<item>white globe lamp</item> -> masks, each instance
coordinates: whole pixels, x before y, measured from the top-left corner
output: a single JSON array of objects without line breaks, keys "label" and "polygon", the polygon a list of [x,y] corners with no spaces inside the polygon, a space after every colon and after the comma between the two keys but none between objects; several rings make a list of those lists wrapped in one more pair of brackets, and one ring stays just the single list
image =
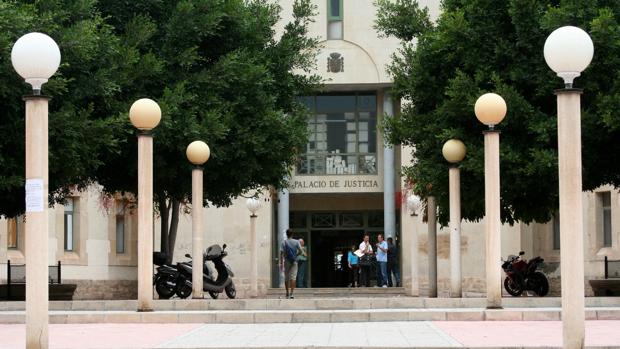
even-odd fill
[{"label": "white globe lamp", "polygon": [[551,69],[556,72],[559,77],[563,78],[567,88],[571,88],[574,78],[580,76],[581,72],[587,68],[593,58],[594,48],[593,43],[590,37],[585,31],[580,28],[572,26],[564,26],[553,31],[546,40],[544,47],[544,55],[546,62]]},{"label": "white globe lamp", "polygon": [[258,210],[260,209],[262,204],[260,200],[254,197],[250,198],[248,198],[246,202],[246,205],[248,209],[251,213],[253,215],[255,215]]},{"label": "white globe lamp", "polygon": [[416,215],[416,214],[420,207],[421,203],[420,197],[412,193],[408,195],[407,200],[407,207],[412,214],[412,215]]},{"label": "white globe lamp", "polygon": [[134,127],[140,130],[149,131],[156,127],[159,123],[161,119],[161,110],[158,104],[154,101],[147,98],[143,98],[134,102],[131,107],[129,112],[130,120]]},{"label": "white globe lamp", "polygon": [[475,114],[479,121],[488,126],[491,130],[504,119],[507,111],[507,106],[504,100],[500,95],[493,93],[487,93],[478,98],[475,104]]},{"label": "white globe lamp", "polygon": [[191,163],[195,165],[200,166],[207,162],[210,156],[210,148],[205,142],[201,141],[194,141],[188,145],[186,151],[186,155],[188,159]]},{"label": "white globe lamp", "polygon": [[42,33],[34,32],[26,34],[18,39],[13,46],[11,53],[11,58],[12,64],[17,73],[29,84],[32,86],[34,95],[39,95],[42,86],[57,70],[61,60],[61,56],[59,48],[55,41],[47,35]]},{"label": "white globe lamp", "polygon": [[450,163],[455,164],[461,162],[464,158],[466,154],[466,148],[463,142],[459,140],[455,139],[451,139],[444,143],[442,149],[442,153],[445,159]]}]

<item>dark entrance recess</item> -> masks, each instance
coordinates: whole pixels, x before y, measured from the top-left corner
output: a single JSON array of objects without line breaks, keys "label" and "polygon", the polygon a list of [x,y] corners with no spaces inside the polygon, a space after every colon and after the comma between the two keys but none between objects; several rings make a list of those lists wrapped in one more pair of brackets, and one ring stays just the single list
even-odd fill
[{"label": "dark entrance recess", "polygon": [[311,275],[313,287],[346,287],[348,284],[348,270],[347,259],[348,253],[353,245],[358,245],[362,240],[363,234],[363,230],[346,230],[342,231],[334,230],[329,230],[325,231],[312,231],[312,241],[311,256],[312,270]]},{"label": "dark entrance recess", "polygon": [[[373,245],[377,240],[377,235],[383,231],[384,221],[383,211],[376,210],[368,211],[291,211],[289,217],[290,226],[296,239],[303,238],[306,244],[309,255],[306,273],[306,287],[319,288],[348,287],[348,268],[347,255],[353,245],[359,246],[365,232],[369,232]],[[371,281],[375,278],[374,269],[371,273]]]}]

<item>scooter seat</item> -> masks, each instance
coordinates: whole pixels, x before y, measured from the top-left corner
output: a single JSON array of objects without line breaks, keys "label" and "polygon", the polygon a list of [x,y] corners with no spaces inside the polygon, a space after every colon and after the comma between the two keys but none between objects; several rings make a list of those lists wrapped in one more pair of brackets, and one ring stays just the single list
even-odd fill
[{"label": "scooter seat", "polygon": [[205,256],[205,259],[210,260],[211,260],[220,256],[221,256],[222,252],[222,247],[221,249],[220,245],[215,244],[217,245],[213,245],[207,248]]}]

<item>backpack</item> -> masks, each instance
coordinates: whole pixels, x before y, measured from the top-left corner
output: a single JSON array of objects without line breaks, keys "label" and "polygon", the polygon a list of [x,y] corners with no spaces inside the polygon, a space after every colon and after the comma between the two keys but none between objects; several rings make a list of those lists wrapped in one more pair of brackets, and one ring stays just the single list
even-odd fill
[{"label": "backpack", "polygon": [[284,248],[285,256],[286,260],[292,263],[296,261],[297,257],[297,255],[296,250],[292,247],[285,241],[284,242]]}]

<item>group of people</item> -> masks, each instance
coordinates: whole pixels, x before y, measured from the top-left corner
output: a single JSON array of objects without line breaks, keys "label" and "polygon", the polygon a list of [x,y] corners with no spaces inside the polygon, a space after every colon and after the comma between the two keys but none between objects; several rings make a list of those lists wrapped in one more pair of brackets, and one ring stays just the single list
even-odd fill
[{"label": "group of people", "polygon": [[398,268],[398,249],[391,237],[384,241],[383,234],[378,234],[374,250],[370,240],[370,235],[365,233],[362,242],[357,246],[353,245],[348,253],[349,283],[349,287],[370,287],[371,272],[373,265],[376,265],[376,271],[377,287],[393,287],[393,282],[392,277],[393,275],[398,288],[400,285],[400,276]]},{"label": "group of people", "polygon": [[[352,246],[347,257],[349,273],[349,287],[370,287],[371,273],[372,267],[376,266],[377,287],[393,287],[392,275],[394,277],[396,286],[400,287],[401,282],[398,267],[398,249],[391,237],[384,241],[383,233],[378,235],[374,248],[370,241],[370,236],[367,232],[359,246]],[[286,298],[292,299],[295,288],[306,287],[306,274],[308,255],[303,239],[294,239],[292,229],[287,229],[286,234],[287,238],[282,243],[280,247],[280,268],[284,270],[284,281],[286,292]]]},{"label": "group of people", "polygon": [[307,260],[308,256],[306,247],[303,239],[294,239],[292,229],[287,229],[286,233],[287,239],[284,240],[280,248],[280,268],[284,270],[284,280],[286,291],[286,298],[294,299],[293,294],[295,287],[306,287],[306,280]]}]

